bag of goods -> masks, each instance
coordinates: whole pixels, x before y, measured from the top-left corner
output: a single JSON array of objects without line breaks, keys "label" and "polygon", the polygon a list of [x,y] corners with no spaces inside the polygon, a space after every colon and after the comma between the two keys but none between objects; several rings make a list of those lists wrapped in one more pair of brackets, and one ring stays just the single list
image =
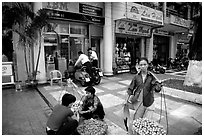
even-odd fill
[{"label": "bag of goods", "polygon": [[148,119],[146,118],[140,118],[135,120],[134,119],[132,127],[133,133],[133,134],[142,135],[166,135],[166,131],[164,130],[163,126],[162,126],[156,122]]},{"label": "bag of goods", "polygon": [[82,135],[105,135],[107,133],[108,125],[103,121],[98,120],[94,119],[87,119],[89,120],[84,120],[83,124],[79,125],[77,128],[78,133]]}]

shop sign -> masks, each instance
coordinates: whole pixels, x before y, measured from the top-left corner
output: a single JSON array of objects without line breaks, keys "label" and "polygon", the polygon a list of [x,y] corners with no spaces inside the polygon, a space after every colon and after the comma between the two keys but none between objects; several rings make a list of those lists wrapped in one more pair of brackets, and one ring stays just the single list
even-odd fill
[{"label": "shop sign", "polygon": [[129,34],[133,35],[146,36],[148,37],[151,36],[151,27],[149,26],[144,25],[136,23],[130,22],[119,20],[117,21],[116,22],[116,33]]},{"label": "shop sign", "polygon": [[58,10],[72,12],[79,13],[79,5],[78,7],[79,3],[77,2],[42,2],[43,9],[44,8],[49,9],[53,9]]},{"label": "shop sign", "polygon": [[89,5],[85,4],[83,4],[79,3],[79,12],[82,13],[95,16],[102,16],[102,8]]},{"label": "shop sign", "polygon": [[10,64],[11,65],[7,65],[9,64],[5,65],[3,63],[2,68],[2,76],[5,76],[12,75],[12,65]]},{"label": "shop sign", "polygon": [[182,18],[172,15],[170,15],[170,23],[176,25],[187,28],[191,27],[190,26],[190,21],[188,20],[186,20]]},{"label": "shop sign", "polygon": [[75,13],[67,12],[56,10],[51,10],[47,9],[47,11],[48,15],[52,18],[58,19],[71,20],[82,22],[95,23],[100,24],[104,24],[105,20],[104,17],[93,16],[87,15],[83,14],[85,15]]},{"label": "shop sign", "polygon": [[129,19],[136,20],[149,23],[159,25],[163,25],[163,12],[161,11],[150,8],[149,7],[134,3],[130,2],[128,2],[127,5],[127,18]]},{"label": "shop sign", "polygon": [[190,36],[187,34],[178,34],[178,42],[183,43],[189,43],[191,36]]},{"label": "shop sign", "polygon": [[166,35],[170,36],[168,35],[172,35],[174,34],[170,32],[165,30],[159,29],[154,29],[153,32],[155,34]]}]

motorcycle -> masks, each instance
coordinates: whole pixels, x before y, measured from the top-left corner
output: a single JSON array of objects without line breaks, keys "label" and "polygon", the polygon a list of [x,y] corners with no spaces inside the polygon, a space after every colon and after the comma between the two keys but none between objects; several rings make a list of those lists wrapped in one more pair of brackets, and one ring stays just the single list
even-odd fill
[{"label": "motorcycle", "polygon": [[154,66],[152,62],[149,64],[148,70],[158,74],[164,74],[166,71],[166,67],[164,67],[158,64],[155,66]]},{"label": "motorcycle", "polygon": [[94,78],[93,77],[94,81],[94,84],[98,85],[101,81],[101,77],[103,77],[103,74],[101,69],[100,68],[92,67],[93,76]]},{"label": "motorcycle", "polygon": [[77,67],[76,70],[74,74],[74,79],[80,82],[82,86],[86,86],[90,81],[91,77],[90,76],[86,71],[86,67],[84,66],[82,66],[82,67],[78,69]]}]

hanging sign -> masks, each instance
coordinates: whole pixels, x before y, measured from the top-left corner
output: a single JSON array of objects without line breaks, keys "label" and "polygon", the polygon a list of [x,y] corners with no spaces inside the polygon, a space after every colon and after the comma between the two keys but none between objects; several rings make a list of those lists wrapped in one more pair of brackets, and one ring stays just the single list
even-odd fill
[{"label": "hanging sign", "polygon": [[187,28],[190,28],[190,23],[192,23],[188,20],[186,20],[182,18],[172,15],[170,15],[170,23],[175,25]]},{"label": "hanging sign", "polygon": [[129,34],[134,35],[145,36],[149,37],[151,34],[151,27],[149,26],[144,25],[136,23],[130,22],[119,20],[117,20],[116,23],[116,33]]},{"label": "hanging sign", "polygon": [[127,5],[127,18],[130,19],[144,22],[153,24],[158,25],[163,25],[163,12],[161,11],[150,8],[149,7],[134,3],[130,2],[128,2]]},{"label": "hanging sign", "polygon": [[91,15],[96,16],[102,16],[102,8],[89,5],[85,4],[83,4],[79,3],[79,12],[82,13]]},{"label": "hanging sign", "polygon": [[79,3],[73,2],[42,2],[43,9],[44,8],[49,9],[53,9],[57,10],[66,11],[70,12],[79,13]]}]

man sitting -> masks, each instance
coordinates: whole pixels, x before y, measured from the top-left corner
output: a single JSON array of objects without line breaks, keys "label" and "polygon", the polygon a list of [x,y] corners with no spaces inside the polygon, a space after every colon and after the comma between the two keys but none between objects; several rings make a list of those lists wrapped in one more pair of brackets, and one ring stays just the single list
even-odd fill
[{"label": "man sitting", "polygon": [[82,103],[81,111],[79,111],[81,117],[85,119],[89,119],[91,118],[103,120],[103,119],[105,115],[105,114],[101,101],[100,103],[100,99],[95,95],[95,90],[92,86],[88,86],[85,90],[86,92],[86,96],[82,99],[83,105]]},{"label": "man sitting", "polygon": [[76,101],[76,97],[70,94],[64,94],[62,98],[62,104],[58,104],[54,107],[52,112],[49,118],[48,119],[47,123],[46,132],[49,135],[66,135],[77,134],[76,129],[78,125],[78,120],[80,119],[75,119],[73,118],[74,114],[72,110],[71,109],[72,104]]}]

